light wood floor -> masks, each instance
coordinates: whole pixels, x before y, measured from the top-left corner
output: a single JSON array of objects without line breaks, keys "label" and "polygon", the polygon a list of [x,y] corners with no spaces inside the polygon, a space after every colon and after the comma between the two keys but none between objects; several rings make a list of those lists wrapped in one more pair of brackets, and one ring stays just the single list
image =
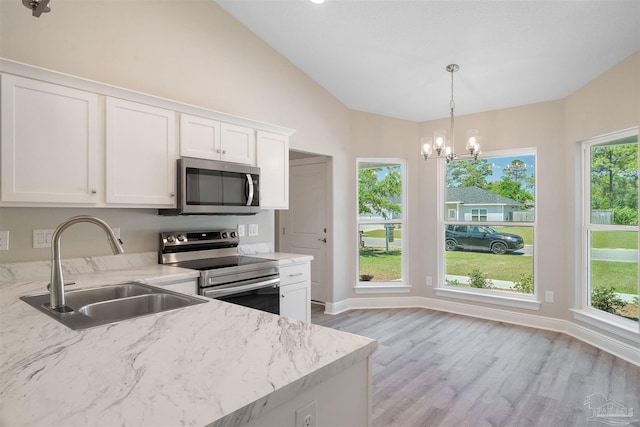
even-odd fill
[{"label": "light wood floor", "polygon": [[[538,426],[543,427],[586,426],[606,426],[601,419],[588,420],[594,413],[585,402],[590,395],[598,408],[607,398],[633,410],[634,419],[640,418],[640,368],[564,334],[551,332],[424,309],[394,309],[354,310],[334,316],[324,314],[322,305],[312,307],[312,323],[377,339],[379,348],[373,356],[373,377],[372,410],[374,427],[453,426]],[[640,420],[625,425],[640,426]]]}]

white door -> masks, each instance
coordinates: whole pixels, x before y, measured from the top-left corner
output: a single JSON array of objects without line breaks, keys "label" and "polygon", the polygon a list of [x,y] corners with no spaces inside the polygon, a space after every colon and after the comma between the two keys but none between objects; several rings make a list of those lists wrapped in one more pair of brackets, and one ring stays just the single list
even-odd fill
[{"label": "white door", "polygon": [[289,199],[289,210],[279,212],[279,244],[281,252],[305,254],[315,257],[311,263],[311,300],[322,302],[327,302],[327,231],[326,227],[327,203],[327,166],[326,159],[321,157],[315,157],[306,159],[291,160],[289,171],[290,178]]}]

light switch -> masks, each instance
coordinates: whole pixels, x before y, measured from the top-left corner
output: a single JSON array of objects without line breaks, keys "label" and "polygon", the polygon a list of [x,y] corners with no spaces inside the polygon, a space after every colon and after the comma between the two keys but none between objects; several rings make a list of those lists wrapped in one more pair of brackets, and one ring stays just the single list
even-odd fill
[{"label": "light switch", "polygon": [[258,224],[249,224],[249,236],[258,236]]},{"label": "light switch", "polygon": [[40,229],[38,230],[33,230],[33,248],[46,248],[51,247],[52,240],[52,236],[55,230],[53,229]]},{"label": "light switch", "polygon": [[238,227],[238,236],[240,237],[244,237],[246,232],[245,229],[245,224],[239,224]]}]

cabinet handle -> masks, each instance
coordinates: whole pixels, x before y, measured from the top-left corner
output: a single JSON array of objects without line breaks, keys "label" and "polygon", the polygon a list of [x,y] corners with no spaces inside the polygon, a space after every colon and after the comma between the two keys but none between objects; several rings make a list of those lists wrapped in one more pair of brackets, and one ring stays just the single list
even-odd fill
[{"label": "cabinet handle", "polygon": [[174,196],[175,198],[175,193],[170,193],[170,195],[169,196],[173,198]]},{"label": "cabinet handle", "polygon": [[96,189],[91,189],[91,194],[96,195],[94,194],[98,194],[97,193]]},{"label": "cabinet handle", "polygon": [[222,154],[226,154],[226,150],[222,150]]},{"label": "cabinet handle", "polygon": [[219,153],[222,151],[219,149],[217,149],[216,152]]},{"label": "cabinet handle", "polygon": [[290,277],[302,276],[304,274],[302,273],[296,273],[294,274],[289,274],[289,278]]},{"label": "cabinet handle", "polygon": [[283,294],[280,295],[282,296],[280,297],[285,298],[285,295]]}]

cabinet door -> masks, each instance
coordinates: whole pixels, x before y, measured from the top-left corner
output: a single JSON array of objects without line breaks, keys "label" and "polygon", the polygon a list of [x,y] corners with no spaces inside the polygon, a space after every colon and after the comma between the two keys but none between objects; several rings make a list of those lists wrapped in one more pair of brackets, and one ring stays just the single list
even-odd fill
[{"label": "cabinet door", "polygon": [[1,79],[1,201],[6,202],[29,202],[94,204],[99,200],[101,170],[100,165],[101,143],[99,121],[99,97],[94,94],[70,88],[10,75],[2,74]]},{"label": "cabinet door", "polygon": [[225,123],[221,123],[220,133],[221,149],[221,155],[220,160],[230,162],[255,165],[255,131],[250,128]]},{"label": "cabinet door", "polygon": [[141,206],[175,207],[176,165],[176,117],[173,111],[109,97],[106,100],[106,203],[142,205]]},{"label": "cabinet door", "polygon": [[310,322],[310,285],[308,281],[280,287],[280,315],[308,322]]},{"label": "cabinet door", "polygon": [[257,139],[257,166],[261,168],[260,184],[261,209],[288,209],[289,205],[289,141],[287,136],[258,131]]},{"label": "cabinet door", "polygon": [[185,114],[180,114],[180,156],[216,160],[220,160],[221,153],[220,140],[220,122],[213,120]]}]

